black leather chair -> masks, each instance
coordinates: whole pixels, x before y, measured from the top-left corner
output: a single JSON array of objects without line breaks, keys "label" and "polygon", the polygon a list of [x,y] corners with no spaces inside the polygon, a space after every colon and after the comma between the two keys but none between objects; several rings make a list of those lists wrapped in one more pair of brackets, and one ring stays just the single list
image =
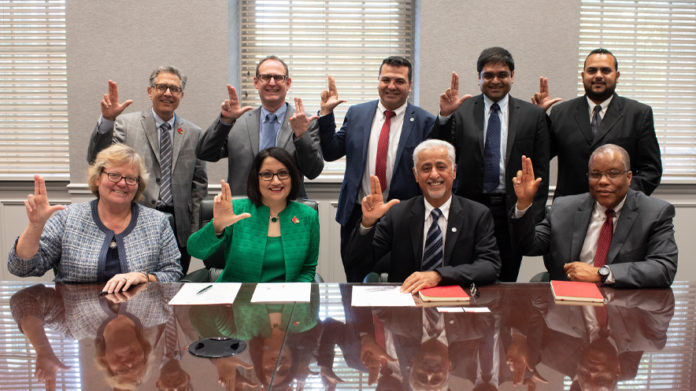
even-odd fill
[{"label": "black leather chair", "polygon": [[[207,282],[216,281],[225,266],[225,255],[226,246],[223,245],[214,253],[206,259],[202,260],[206,268],[197,270],[183,277],[180,281],[189,282]],[[213,217],[213,207],[214,203],[212,199],[201,200],[199,211],[199,228],[207,224]],[[318,203],[310,199],[298,199],[297,201],[313,208],[318,212]],[[314,282],[324,282],[322,277],[316,272]]]}]

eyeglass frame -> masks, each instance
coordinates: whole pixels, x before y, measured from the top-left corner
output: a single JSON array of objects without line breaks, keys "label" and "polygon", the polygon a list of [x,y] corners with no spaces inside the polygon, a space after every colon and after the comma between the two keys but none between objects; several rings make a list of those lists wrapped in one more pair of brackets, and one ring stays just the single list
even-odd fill
[{"label": "eyeglass frame", "polygon": [[272,78],[276,83],[282,83],[286,82],[288,78],[287,74],[283,75],[277,74],[258,74],[257,73],[256,78],[264,83],[269,83]]},{"label": "eyeglass frame", "polygon": [[151,86],[154,88],[158,91],[162,93],[166,93],[167,89],[173,94],[177,95],[182,93],[184,89],[180,86],[172,85],[173,84],[159,83],[155,83]]},{"label": "eyeglass frame", "polygon": [[[113,183],[117,184],[123,180],[124,180],[125,184],[129,186],[135,186],[140,184],[140,177],[134,177],[124,176],[120,174],[116,173],[112,173],[108,172],[103,169],[102,169],[101,173],[106,174],[109,181]],[[111,176],[119,176],[118,180],[114,181]],[[129,183],[129,179],[136,181],[133,183]]]},{"label": "eyeglass frame", "polygon": [[598,181],[596,180],[601,180],[602,177],[606,176],[610,180],[615,180],[628,173],[631,170],[617,170],[609,169],[611,170],[604,171],[590,172],[586,173],[588,179]]},{"label": "eyeglass frame", "polygon": [[[286,180],[290,179],[290,172],[286,170],[280,170],[282,171],[275,172],[265,171],[258,174],[259,177],[264,181],[269,182],[273,180],[273,178],[277,176],[280,181]],[[265,178],[268,174],[270,174],[270,178]]]}]

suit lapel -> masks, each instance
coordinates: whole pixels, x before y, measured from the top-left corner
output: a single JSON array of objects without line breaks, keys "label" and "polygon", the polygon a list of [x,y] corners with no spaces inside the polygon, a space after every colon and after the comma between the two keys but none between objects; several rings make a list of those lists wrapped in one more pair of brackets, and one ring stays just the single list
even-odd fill
[{"label": "suit lapel", "polygon": [[638,209],[635,201],[636,193],[630,189],[618,220],[617,225],[614,231],[607,258],[607,264],[611,264],[619,253],[624,243],[625,243],[633,225],[638,215]]},{"label": "suit lapel", "polygon": [[[363,137],[359,140],[361,147],[360,151],[362,155],[359,160],[356,161],[366,162],[368,158],[368,148],[372,125],[377,108],[378,101],[374,100],[371,104],[367,106],[367,111],[360,118],[356,128],[350,132],[355,132],[355,137]],[[360,186],[364,172],[365,163],[363,164],[360,173],[358,185]]]},{"label": "suit lapel", "polygon": [[586,96],[578,100],[578,103],[575,108],[575,118],[578,128],[587,141],[588,144],[591,144],[594,137],[592,133],[591,125],[589,119],[589,109]]},{"label": "suit lapel", "polygon": [[415,205],[412,206],[410,213],[409,230],[413,252],[413,270],[421,270],[423,247],[423,236],[425,215],[425,208],[423,198],[424,197],[420,196],[415,200]]},{"label": "suit lapel", "polygon": [[[173,130],[173,143],[172,162],[172,166],[171,170],[174,174],[175,169],[182,146],[183,142],[184,135],[182,127],[182,122],[179,117],[175,115],[175,120]],[[179,129],[182,129],[180,134]]]},{"label": "suit lapel", "polygon": [[143,114],[141,121],[141,125],[145,132],[146,139],[148,140],[151,149],[156,159],[159,167],[160,165],[160,152],[159,139],[158,132],[156,127],[155,120],[152,110],[146,110]]},{"label": "suit lapel", "polygon": [[259,150],[260,124],[260,111],[261,111],[260,107],[250,112],[252,114],[250,116],[246,116],[245,121],[247,121],[243,124],[243,128],[248,132],[250,149],[252,161],[254,157],[255,157]]},{"label": "suit lapel", "polygon": [[448,223],[443,237],[445,237],[444,262],[445,266],[451,264],[451,257],[460,232],[465,228],[463,226],[462,209],[460,202],[456,197],[452,196],[452,201],[450,205],[450,209],[448,219]]},{"label": "suit lapel", "polygon": [[413,130],[415,122],[415,111],[409,102],[406,108],[404,116],[402,128],[399,140],[399,144],[397,150],[397,154],[395,158],[394,168],[394,172],[392,172],[392,178],[396,175],[396,170],[399,166],[398,162],[399,162],[403,154],[403,152]]},{"label": "suit lapel", "polygon": [[473,107],[473,117],[475,122],[476,128],[482,130],[475,133],[476,138],[479,146],[480,156],[483,157],[484,151],[484,138],[483,136],[486,131],[484,128],[485,104],[484,103],[483,95],[481,94],[474,98],[475,100]]},{"label": "suit lapel", "polygon": [[571,262],[579,259],[580,255],[585,239],[589,225],[594,204],[594,199],[588,194],[587,194],[584,201],[579,205],[574,217],[574,227],[578,228],[573,230],[572,239],[570,248],[569,261]]},{"label": "suit lapel", "polygon": [[507,141],[504,164],[504,167],[507,167],[507,162],[509,162],[510,154],[514,144],[517,131],[517,123],[516,119],[517,113],[519,109],[519,104],[508,94],[508,127]]},{"label": "suit lapel", "polygon": [[287,107],[285,117],[280,128],[276,146],[286,149],[284,148],[290,143],[293,133],[292,129],[289,123],[289,118],[294,115],[295,111],[292,107],[286,103]]},{"label": "suit lapel", "polygon": [[600,129],[593,142],[593,146],[599,145],[604,137],[608,134],[620,120],[623,116],[623,112],[624,100],[615,94],[609,105],[607,111],[602,120],[600,124]]}]

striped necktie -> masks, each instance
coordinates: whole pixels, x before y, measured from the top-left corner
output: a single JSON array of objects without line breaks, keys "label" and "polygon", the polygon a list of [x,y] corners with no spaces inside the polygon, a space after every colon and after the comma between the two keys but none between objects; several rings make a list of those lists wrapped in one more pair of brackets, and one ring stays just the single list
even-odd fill
[{"label": "striped necktie", "polygon": [[426,271],[429,270],[433,270],[443,264],[443,242],[442,233],[437,221],[443,213],[437,207],[431,211],[432,223],[428,231],[424,248],[422,264],[422,270]]},{"label": "striped necktie", "polygon": [[161,183],[159,195],[160,201],[165,205],[171,206],[173,203],[171,184],[172,154],[173,149],[172,144],[172,140],[170,132],[171,126],[167,121],[160,126],[161,131],[160,134],[160,157]]}]

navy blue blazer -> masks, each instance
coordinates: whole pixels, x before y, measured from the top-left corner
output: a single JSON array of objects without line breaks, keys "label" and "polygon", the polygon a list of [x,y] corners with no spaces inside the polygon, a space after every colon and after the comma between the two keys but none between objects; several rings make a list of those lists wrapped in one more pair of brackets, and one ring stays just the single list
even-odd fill
[{"label": "navy blue blazer", "polygon": [[[333,113],[323,116],[319,120],[320,144],[323,156],[326,161],[334,161],[346,155],[346,167],[339,197],[336,219],[342,226],[347,223],[356,204],[367,159],[369,138],[373,120],[377,108],[378,100],[351,106],[347,112],[340,130],[336,132],[336,125]],[[413,164],[412,153],[416,146],[428,137],[435,121],[435,117],[421,108],[408,103],[406,109],[388,196],[388,200],[395,199],[405,200],[420,194],[420,190],[414,178],[412,171]]]}]

